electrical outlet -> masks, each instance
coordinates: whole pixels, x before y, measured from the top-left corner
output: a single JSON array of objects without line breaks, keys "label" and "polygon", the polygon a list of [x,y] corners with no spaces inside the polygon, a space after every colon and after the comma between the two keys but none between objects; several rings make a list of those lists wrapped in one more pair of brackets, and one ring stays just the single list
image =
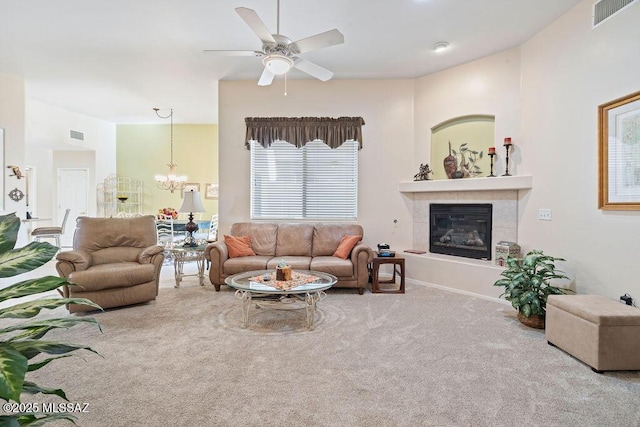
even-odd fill
[{"label": "electrical outlet", "polygon": [[540,220],[551,221],[552,217],[552,214],[551,209],[539,209],[538,218]]}]

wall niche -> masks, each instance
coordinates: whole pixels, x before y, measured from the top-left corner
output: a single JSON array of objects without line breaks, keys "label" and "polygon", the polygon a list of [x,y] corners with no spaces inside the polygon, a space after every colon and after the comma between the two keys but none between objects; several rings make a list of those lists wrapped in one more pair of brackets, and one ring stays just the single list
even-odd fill
[{"label": "wall niche", "polygon": [[[488,176],[490,172],[490,159],[488,155],[488,147],[494,147],[495,135],[495,116],[489,115],[476,114],[457,117],[438,124],[431,129],[431,151],[430,156],[431,162],[430,166],[433,171],[433,179],[438,180],[448,179],[443,162],[449,154],[449,142],[452,150],[451,156],[455,151],[459,170],[462,162],[460,147],[465,143],[468,151],[464,152],[465,163],[470,164],[470,157],[476,159],[475,164],[480,172],[475,176]],[[478,153],[473,155],[472,151]]]}]

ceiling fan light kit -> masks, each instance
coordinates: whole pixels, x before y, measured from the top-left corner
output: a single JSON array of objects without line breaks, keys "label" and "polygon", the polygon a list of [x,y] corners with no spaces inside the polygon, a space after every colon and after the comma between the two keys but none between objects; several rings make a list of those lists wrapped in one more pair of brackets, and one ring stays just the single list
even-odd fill
[{"label": "ceiling fan light kit", "polygon": [[294,65],[293,60],[286,56],[278,54],[272,54],[264,57],[263,62],[264,66],[271,72],[276,75],[281,75],[287,73]]}]

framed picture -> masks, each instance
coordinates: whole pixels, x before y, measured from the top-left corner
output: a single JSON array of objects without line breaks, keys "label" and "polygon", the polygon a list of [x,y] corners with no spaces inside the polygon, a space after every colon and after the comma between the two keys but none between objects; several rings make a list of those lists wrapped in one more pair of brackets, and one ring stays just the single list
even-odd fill
[{"label": "framed picture", "polygon": [[219,185],[217,184],[208,183],[206,184],[205,185],[205,199],[218,199],[218,194]]},{"label": "framed picture", "polygon": [[598,106],[599,149],[599,165],[598,176],[599,180],[598,207],[604,210],[640,210],[640,92],[636,92]]},{"label": "framed picture", "polygon": [[181,193],[181,197],[184,198],[184,192],[187,191],[191,191],[191,190],[199,192],[200,190],[200,184],[198,183],[186,183]]}]

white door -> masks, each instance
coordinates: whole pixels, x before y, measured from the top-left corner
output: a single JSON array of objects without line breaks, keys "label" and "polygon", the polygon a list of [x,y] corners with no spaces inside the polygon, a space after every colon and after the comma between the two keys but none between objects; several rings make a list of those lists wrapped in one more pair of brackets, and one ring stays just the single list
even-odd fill
[{"label": "white door", "polygon": [[88,169],[80,168],[58,168],[57,206],[56,219],[57,224],[61,224],[64,218],[66,209],[71,209],[63,235],[61,237],[61,246],[66,247],[71,247],[73,242],[73,234],[75,230],[76,217],[87,215],[88,211]]}]

